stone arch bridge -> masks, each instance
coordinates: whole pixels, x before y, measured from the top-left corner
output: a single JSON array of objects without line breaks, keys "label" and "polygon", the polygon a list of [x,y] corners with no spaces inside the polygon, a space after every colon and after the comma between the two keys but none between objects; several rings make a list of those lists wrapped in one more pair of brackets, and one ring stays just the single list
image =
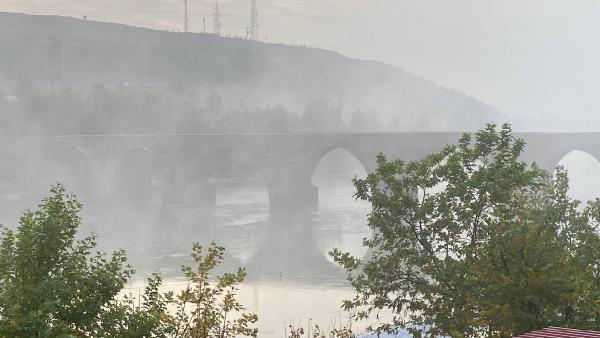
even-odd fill
[{"label": "stone arch bridge", "polygon": [[[197,201],[212,202],[215,197],[214,187],[206,182],[215,175],[238,176],[260,173],[264,179],[268,190],[271,210],[304,207],[313,207],[317,205],[319,191],[311,183],[311,177],[320,160],[332,150],[342,148],[356,157],[368,173],[376,169],[375,155],[381,152],[390,158],[417,159],[436,151],[448,144],[456,143],[462,133],[456,132],[395,132],[391,133],[310,133],[288,134],[199,134],[177,135],[95,135],[40,137],[26,139],[27,145],[41,152],[31,160],[30,168],[52,175],[54,180],[62,175],[80,191],[92,191],[112,185],[118,195],[138,203],[148,203],[158,179],[162,190],[161,203],[193,203]],[[600,160],[600,133],[515,133],[528,143],[522,160],[538,163],[542,168],[551,169],[566,155],[573,150],[581,150]]]}]

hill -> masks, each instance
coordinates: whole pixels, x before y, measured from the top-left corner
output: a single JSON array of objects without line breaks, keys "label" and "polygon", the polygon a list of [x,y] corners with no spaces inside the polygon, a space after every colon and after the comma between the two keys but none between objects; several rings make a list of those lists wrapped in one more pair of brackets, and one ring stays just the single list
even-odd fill
[{"label": "hill", "polygon": [[175,91],[192,88],[199,91],[217,90],[225,97],[258,105],[286,104],[294,109],[299,109],[311,100],[324,98],[341,104],[348,111],[359,109],[378,112],[390,129],[410,130],[419,129],[453,130],[478,128],[482,124],[499,118],[499,114],[494,108],[454,90],[441,87],[399,68],[377,62],[352,59],[333,52],[320,49],[263,43],[199,33],[177,33],[64,17],[0,13],[0,43],[3,47],[0,56],[0,82],[6,87],[25,81],[48,86],[65,82],[76,88],[88,88],[97,82],[108,86],[128,83],[167,87]]}]

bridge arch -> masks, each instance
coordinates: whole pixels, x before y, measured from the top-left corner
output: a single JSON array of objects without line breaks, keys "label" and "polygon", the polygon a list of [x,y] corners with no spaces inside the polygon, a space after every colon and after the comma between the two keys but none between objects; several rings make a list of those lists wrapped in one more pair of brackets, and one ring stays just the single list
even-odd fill
[{"label": "bridge arch", "polygon": [[600,191],[600,162],[598,158],[587,152],[582,150],[573,150],[562,157],[557,164],[564,167],[567,171],[569,180],[569,192],[570,196],[584,202],[600,197],[597,192]]},{"label": "bridge arch", "polygon": [[[374,161],[361,154],[356,152],[351,148],[334,145],[322,149],[311,156],[306,163],[303,174],[302,182],[310,187],[314,192],[316,200],[313,206],[318,207],[320,196],[319,185],[327,185],[329,181],[333,183],[338,176],[345,182],[338,182],[345,186],[352,186],[351,179],[356,176],[363,177],[367,175],[370,171],[374,170]],[[320,180],[316,175],[324,176],[329,176],[329,180]],[[349,190],[347,193],[351,200],[353,192]]]},{"label": "bridge arch", "polygon": [[600,133],[526,133],[517,136],[523,137],[526,143],[521,159],[528,163],[535,162],[538,166],[551,172],[553,172],[555,168],[561,161],[564,158],[574,151],[580,151],[589,154],[597,159],[600,159],[600,147],[598,147],[598,142],[600,137]]},{"label": "bridge arch", "polygon": [[180,174],[182,179],[186,181],[191,187],[192,192],[188,194],[187,198],[204,205],[209,205],[214,206],[219,202],[218,199],[224,197],[223,193],[228,194],[229,179],[238,182],[239,186],[243,186],[247,183],[256,183],[261,188],[266,186],[265,190],[268,190],[264,173],[261,171],[262,159],[260,154],[254,154],[229,146],[220,146],[215,148],[208,147],[197,152],[187,160]]},{"label": "bridge arch", "polygon": [[262,172],[266,182],[269,193],[269,202],[271,210],[297,208],[318,208],[318,188],[312,184],[312,178],[317,167],[324,157],[336,149],[340,149],[349,154],[357,161],[367,174],[375,169],[375,154],[366,155],[349,147],[345,147],[334,142],[307,153],[298,154],[290,156],[266,158],[262,163]]},{"label": "bridge arch", "polygon": [[342,147],[336,147],[323,156],[313,171],[311,183],[317,187],[319,212],[315,214],[314,229],[312,230],[316,244],[322,255],[331,261],[331,257],[327,254],[334,248],[338,248],[345,252],[349,252],[358,257],[366,255],[366,249],[362,244],[362,239],[370,235],[371,231],[367,224],[368,215],[372,209],[370,203],[360,200],[355,200],[354,195],[356,190],[351,180],[355,177],[363,178],[368,174],[366,166],[354,154]]},{"label": "bridge arch", "polygon": [[311,178],[312,178],[319,164],[329,155],[336,152],[342,152],[350,155],[359,162],[362,167],[367,174],[371,172],[375,169],[375,158],[376,154],[372,154],[368,156],[366,156],[360,152],[354,151],[352,148],[348,147],[333,145],[324,148],[313,154],[309,158],[306,162],[305,173]]}]

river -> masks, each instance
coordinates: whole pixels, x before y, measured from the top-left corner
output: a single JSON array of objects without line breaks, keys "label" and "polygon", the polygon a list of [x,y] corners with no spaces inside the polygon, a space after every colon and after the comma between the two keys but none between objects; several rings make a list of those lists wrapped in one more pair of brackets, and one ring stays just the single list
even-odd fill
[{"label": "river", "polygon": [[[308,327],[317,323],[326,328],[348,322],[348,315],[341,310],[342,301],[355,295],[346,282],[344,272],[330,260],[327,252],[336,247],[360,257],[366,253],[360,242],[369,232],[366,219],[370,206],[353,198],[354,190],[350,179],[355,175],[364,176],[364,169],[347,154],[335,153],[322,161],[313,178],[313,183],[319,187],[319,209],[312,211],[292,211],[281,214],[270,214],[268,206],[268,194],[261,179],[221,182],[215,208],[210,210],[190,210],[186,207],[176,207],[161,211],[153,216],[154,230],[134,239],[124,246],[133,248],[132,262],[139,267],[138,278],[157,270],[168,276],[166,283],[171,290],[183,287],[182,280],[177,277],[179,264],[190,263],[188,257],[192,241],[206,242],[213,240],[227,247],[227,257],[222,271],[241,266],[247,267],[248,281],[240,289],[240,301],[259,316],[260,337],[284,337],[288,325]],[[593,158],[583,152],[572,152],[559,163],[567,167],[571,181],[571,196],[583,200],[594,199],[600,189],[600,164]],[[139,278],[129,285],[135,293],[141,282]],[[356,327],[358,331],[364,327],[364,323]]]},{"label": "river", "polygon": [[[126,249],[130,262],[137,270],[135,278],[128,285],[127,292],[138,293],[146,277],[157,271],[165,275],[165,289],[177,290],[186,285],[181,277],[180,265],[192,263],[189,256],[193,242],[208,244],[211,240],[226,247],[226,258],[219,272],[231,271],[239,266],[246,267],[248,274],[247,282],[241,287],[239,297],[243,304],[259,316],[260,337],[284,337],[288,325],[308,327],[318,323],[325,328],[348,322],[348,315],[341,310],[342,301],[353,296],[353,291],[346,282],[344,272],[332,262],[328,254],[331,249],[338,248],[358,256],[366,254],[360,240],[370,234],[366,222],[370,206],[353,198],[354,190],[350,179],[355,175],[364,176],[364,170],[356,160],[342,153],[325,158],[316,170],[313,183],[319,187],[319,210],[298,210],[274,214],[269,212],[268,192],[261,178],[219,180],[216,206],[210,208],[194,205],[164,206],[157,203],[148,208],[116,211],[90,205],[84,211],[84,223],[80,233],[97,233],[102,250]],[[569,169],[573,197],[585,200],[595,198],[600,190],[600,164],[585,153],[573,152],[560,162]],[[8,203],[3,203],[5,207],[0,210],[0,222],[13,225],[17,210],[7,210]]]},{"label": "river", "polygon": [[166,289],[175,291],[187,285],[181,277],[180,268],[181,264],[192,264],[189,256],[193,242],[199,242],[205,245],[212,240],[226,247],[225,261],[219,272],[232,271],[239,266],[246,267],[248,274],[247,282],[241,287],[239,298],[248,309],[258,314],[260,337],[284,337],[287,325],[308,327],[317,324],[326,328],[349,322],[348,315],[341,310],[342,301],[353,297],[353,291],[346,282],[344,271],[333,262],[327,253],[335,247],[361,257],[367,252],[360,243],[370,233],[365,221],[371,206],[353,198],[354,190],[351,180],[355,173],[364,177],[364,170],[354,158],[338,157],[335,153],[318,167],[312,183],[319,187],[319,210],[293,210],[275,213],[269,211],[268,191],[261,178],[217,180],[217,204],[212,208],[190,205],[170,206],[154,205],[143,212],[136,210],[105,213],[91,210],[85,218],[84,232],[94,232],[99,234],[103,250],[125,248],[132,264],[137,270],[136,277],[129,283],[127,291],[135,294],[139,292],[145,277],[158,270],[165,276]]}]

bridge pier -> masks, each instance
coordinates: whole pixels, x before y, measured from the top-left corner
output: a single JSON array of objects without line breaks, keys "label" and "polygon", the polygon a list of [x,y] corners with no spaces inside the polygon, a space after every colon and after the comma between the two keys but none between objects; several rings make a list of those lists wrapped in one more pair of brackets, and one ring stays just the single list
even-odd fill
[{"label": "bridge pier", "polygon": [[333,281],[343,276],[343,270],[326,259],[326,255],[320,251],[314,235],[315,220],[313,212],[306,210],[289,210],[285,212],[272,214],[266,222],[267,228],[259,244],[256,252],[247,264],[250,279],[281,279],[292,280],[299,277],[303,279],[307,278],[316,283],[320,282],[325,278],[333,276]]},{"label": "bridge pier", "polygon": [[181,181],[176,179],[172,168],[163,180],[162,185],[162,204],[167,205],[179,205],[184,204],[185,200],[185,185]]},{"label": "bridge pier", "polygon": [[174,167],[171,167],[163,178],[162,187],[162,204],[167,205],[194,204],[209,207],[216,205],[216,187],[214,184],[210,184],[207,179],[194,179],[178,178]]},{"label": "bridge pier", "polygon": [[116,190],[121,197],[121,201],[126,203],[140,206],[150,204],[152,197],[152,170],[151,159],[147,150],[140,148],[136,148],[121,155],[121,157],[116,175]]},{"label": "bridge pier", "polygon": [[212,207],[216,205],[216,186],[210,183],[206,180],[194,180],[187,182],[187,189],[185,193],[185,198],[188,203],[208,207]]},{"label": "bridge pier", "polygon": [[275,211],[282,211],[294,209],[294,210],[301,209],[318,209],[318,188],[316,185],[310,184],[302,186],[288,186],[283,184],[281,185],[270,187],[269,194],[270,210]]},{"label": "bridge pier", "polygon": [[265,180],[269,194],[270,211],[284,211],[289,210],[316,209],[318,206],[318,187],[311,183],[310,176],[300,163],[289,161],[284,163],[279,163],[268,169],[263,172],[263,176]]}]

